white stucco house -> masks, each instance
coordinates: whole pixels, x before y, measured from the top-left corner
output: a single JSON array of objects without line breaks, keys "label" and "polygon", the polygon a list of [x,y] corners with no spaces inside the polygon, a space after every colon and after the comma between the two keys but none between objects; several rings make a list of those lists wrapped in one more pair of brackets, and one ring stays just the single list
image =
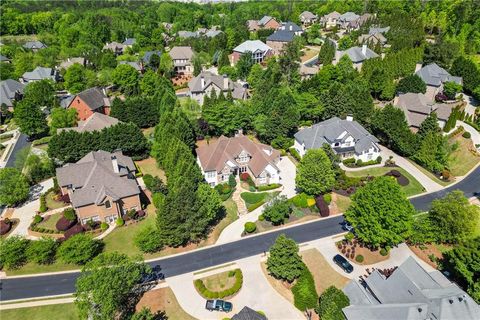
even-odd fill
[{"label": "white stucco house", "polygon": [[217,140],[196,149],[197,160],[206,181],[209,185],[213,187],[219,184],[228,182],[229,176],[232,175],[236,176],[246,172],[250,175],[256,185],[261,185],[279,183],[280,179],[280,169],[276,166],[281,157],[279,151],[267,145],[254,142],[240,132],[233,137],[230,138],[222,136]]},{"label": "white stucco house", "polygon": [[343,120],[337,117],[334,117],[324,121],[302,129],[295,134],[294,147],[302,158],[308,150],[322,148],[323,144],[327,144],[331,146],[334,151],[339,155],[342,160],[350,158],[357,160],[361,159],[364,162],[375,160],[380,154],[380,148],[378,144],[378,139],[372,135],[350,116],[347,116],[347,119]]}]

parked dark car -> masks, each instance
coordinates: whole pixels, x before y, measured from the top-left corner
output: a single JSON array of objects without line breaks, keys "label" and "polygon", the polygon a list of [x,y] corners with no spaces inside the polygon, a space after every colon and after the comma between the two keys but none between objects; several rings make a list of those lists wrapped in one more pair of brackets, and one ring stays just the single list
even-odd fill
[{"label": "parked dark car", "polygon": [[350,225],[350,223],[346,221],[345,220],[342,224],[342,229],[348,232],[353,232],[354,229],[352,225]]},{"label": "parked dark car", "polygon": [[216,300],[208,300],[207,299],[205,308],[210,311],[217,311],[230,312],[233,308],[233,306],[231,302],[226,301],[218,299],[214,299]]},{"label": "parked dark car", "polygon": [[333,261],[339,266],[347,273],[351,273],[353,270],[353,266],[348,262],[346,258],[345,258],[339,254],[338,254],[334,256]]}]

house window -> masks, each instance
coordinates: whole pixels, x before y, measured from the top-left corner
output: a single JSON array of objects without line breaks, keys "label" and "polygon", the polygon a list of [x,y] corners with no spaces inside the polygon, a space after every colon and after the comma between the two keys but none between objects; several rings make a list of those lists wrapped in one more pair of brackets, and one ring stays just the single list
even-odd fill
[{"label": "house window", "polygon": [[373,155],[374,154],[370,153],[367,155],[367,157],[369,160],[372,159]]},{"label": "house window", "polygon": [[209,171],[211,172],[207,172],[207,178],[215,178],[215,171]]},{"label": "house window", "polygon": [[111,203],[108,199],[105,203],[105,207],[108,209],[111,208]]},{"label": "house window", "polygon": [[239,162],[247,162],[249,158],[247,157],[249,156],[242,156],[239,158]]},{"label": "house window", "polygon": [[351,145],[351,142],[345,142],[345,146],[348,147]]},{"label": "house window", "polygon": [[240,167],[239,170],[240,173],[243,173],[247,171],[247,167]]}]

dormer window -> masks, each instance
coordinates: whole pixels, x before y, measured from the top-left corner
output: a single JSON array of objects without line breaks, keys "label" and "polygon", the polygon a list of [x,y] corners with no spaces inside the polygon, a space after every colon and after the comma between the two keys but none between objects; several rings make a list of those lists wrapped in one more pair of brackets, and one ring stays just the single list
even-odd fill
[{"label": "dormer window", "polygon": [[105,207],[108,209],[111,208],[111,203],[108,199],[105,203]]}]

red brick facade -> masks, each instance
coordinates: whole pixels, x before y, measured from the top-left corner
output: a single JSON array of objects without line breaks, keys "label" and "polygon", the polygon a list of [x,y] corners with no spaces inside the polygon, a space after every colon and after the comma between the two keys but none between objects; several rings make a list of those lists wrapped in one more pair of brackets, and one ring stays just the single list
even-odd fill
[{"label": "red brick facade", "polygon": [[94,112],[99,112],[108,115],[110,114],[110,108],[108,107],[103,107],[99,108],[94,111],[90,109],[86,102],[84,101],[78,95],[73,99],[68,108],[75,108],[77,111],[77,116],[78,120],[84,121],[85,120],[91,116]]}]

